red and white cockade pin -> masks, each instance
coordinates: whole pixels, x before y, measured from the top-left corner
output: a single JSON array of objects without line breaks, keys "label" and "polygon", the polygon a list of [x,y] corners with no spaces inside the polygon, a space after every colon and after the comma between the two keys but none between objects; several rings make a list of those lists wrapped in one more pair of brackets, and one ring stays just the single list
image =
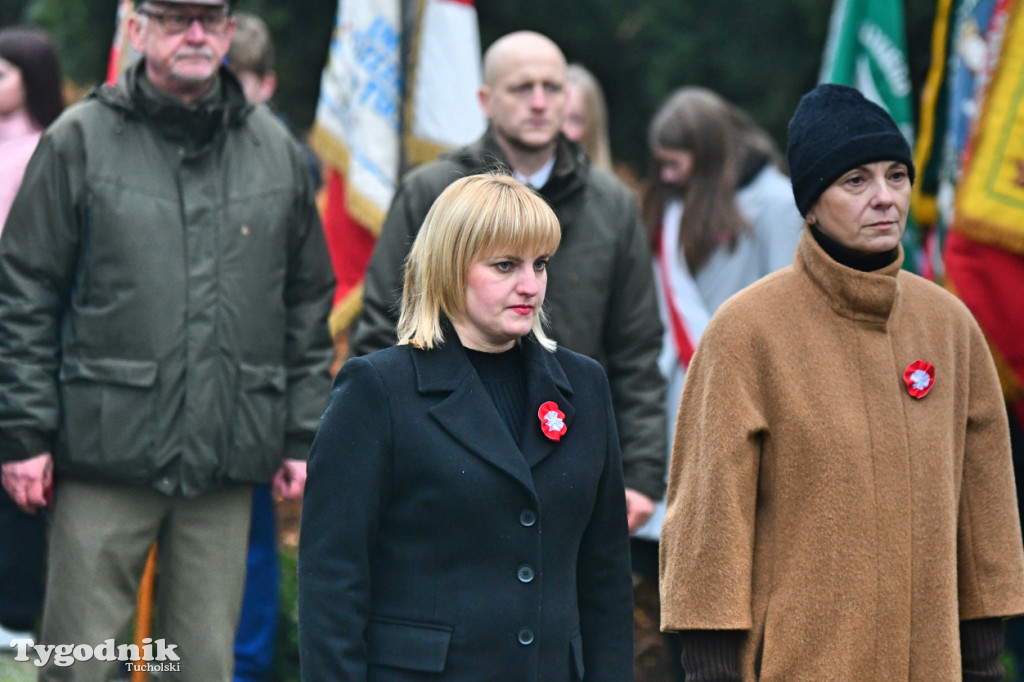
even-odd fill
[{"label": "red and white cockade pin", "polygon": [[904,373],[903,378],[907,385],[908,392],[914,399],[921,399],[929,392],[934,385],[935,381],[935,368],[929,363],[923,360],[919,360],[909,364]]},{"label": "red and white cockade pin", "polygon": [[561,437],[565,435],[568,430],[564,421],[565,415],[558,408],[557,404],[552,401],[547,401],[540,406],[538,413],[543,434],[548,438],[554,441],[559,441]]}]

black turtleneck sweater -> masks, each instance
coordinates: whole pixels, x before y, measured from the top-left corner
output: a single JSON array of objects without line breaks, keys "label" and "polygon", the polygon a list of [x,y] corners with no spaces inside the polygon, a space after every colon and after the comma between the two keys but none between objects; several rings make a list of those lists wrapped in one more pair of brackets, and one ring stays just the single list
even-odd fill
[{"label": "black turtleneck sweater", "polygon": [[877,253],[865,253],[848,248],[826,234],[816,226],[811,226],[811,233],[815,240],[832,259],[843,265],[862,272],[870,272],[878,270],[894,262],[898,256],[898,247],[885,252]]},{"label": "black turtleneck sweater", "polygon": [[516,343],[510,350],[498,353],[484,352],[465,348],[468,359],[476,371],[492,400],[502,420],[516,444],[520,446],[524,420],[527,382],[524,358],[520,345]]}]

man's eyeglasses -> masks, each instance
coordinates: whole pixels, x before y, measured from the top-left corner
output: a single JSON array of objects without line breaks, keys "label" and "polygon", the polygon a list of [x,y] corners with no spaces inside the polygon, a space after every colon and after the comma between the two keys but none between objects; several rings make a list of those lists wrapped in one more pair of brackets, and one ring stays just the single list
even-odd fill
[{"label": "man's eyeglasses", "polygon": [[156,20],[167,34],[174,35],[185,33],[194,21],[198,21],[206,33],[220,33],[224,31],[230,19],[228,11],[208,12],[197,14],[187,14],[179,12],[157,12],[147,9],[138,9],[138,13]]}]

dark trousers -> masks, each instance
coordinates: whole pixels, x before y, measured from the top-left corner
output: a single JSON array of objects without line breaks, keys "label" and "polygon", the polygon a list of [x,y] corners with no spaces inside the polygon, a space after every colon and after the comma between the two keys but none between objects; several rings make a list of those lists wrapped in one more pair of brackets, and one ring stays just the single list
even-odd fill
[{"label": "dark trousers", "polygon": [[45,577],[46,537],[46,515],[41,511],[31,514],[22,513],[0,485],[0,625],[10,630],[29,631],[33,629],[42,612]]},{"label": "dark trousers", "polygon": [[634,682],[684,682],[685,674],[681,664],[681,648],[678,634],[660,632],[660,611],[658,543],[651,541],[631,538],[631,554],[634,585]]},{"label": "dark trousers", "polygon": [[[1014,411],[1010,410],[1009,416],[1010,430],[1016,486],[1018,508],[1024,527],[1024,431],[1021,424],[1016,420]],[[1024,626],[1024,617],[1014,617],[1007,622],[1006,633],[1006,646],[1014,655],[1017,668],[1016,673],[1012,678],[1013,682],[1024,682]]]}]

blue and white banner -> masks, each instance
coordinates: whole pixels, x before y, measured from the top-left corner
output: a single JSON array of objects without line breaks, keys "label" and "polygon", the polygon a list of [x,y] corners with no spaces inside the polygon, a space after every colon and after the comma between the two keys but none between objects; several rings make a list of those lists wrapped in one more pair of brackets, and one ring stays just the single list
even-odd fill
[{"label": "blue and white banner", "polygon": [[401,61],[401,0],[361,0],[340,2],[327,64],[323,72],[314,135],[315,145],[327,165],[339,169],[345,177],[349,198],[349,212],[362,223],[379,226],[394,194],[401,160],[401,117],[403,88]]}]

